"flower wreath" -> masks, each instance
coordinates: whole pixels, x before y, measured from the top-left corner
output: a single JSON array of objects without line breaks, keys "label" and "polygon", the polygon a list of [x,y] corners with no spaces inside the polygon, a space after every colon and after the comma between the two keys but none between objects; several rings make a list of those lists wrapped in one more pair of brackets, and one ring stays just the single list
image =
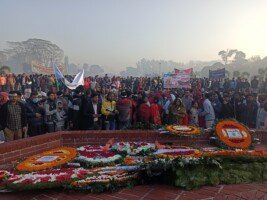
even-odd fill
[{"label": "flower wreath", "polygon": [[0,182],[13,175],[14,174],[10,172],[5,170],[0,170]]},{"label": "flower wreath", "polygon": [[267,157],[267,151],[265,150],[260,151],[256,150],[220,150],[218,151],[213,151],[203,152],[203,156],[207,157],[220,156],[244,156],[261,157]]},{"label": "flower wreath", "polygon": [[112,145],[111,150],[116,152],[120,154],[129,155],[146,155],[150,154],[150,153],[155,151],[156,147],[155,144],[151,143],[141,142],[119,142]]},{"label": "flower wreath", "polygon": [[152,161],[153,159],[152,157],[144,156],[146,157],[142,156],[126,156],[123,160],[123,164],[127,166],[133,166],[138,165],[144,163],[148,163]]},{"label": "flower wreath", "polygon": [[165,158],[174,159],[180,157],[200,157],[202,154],[199,150],[190,148],[191,147],[185,147],[181,146],[183,147],[175,147],[166,149],[162,149],[156,150],[158,151],[154,153],[157,157],[161,158]]},{"label": "flower wreath", "polygon": [[71,185],[72,188],[81,189],[86,189],[94,184],[108,185],[112,182],[113,182],[119,185],[125,183],[126,183],[131,180],[136,179],[138,178],[138,174],[137,172],[133,172],[119,171],[113,170],[115,171],[105,171],[99,172],[96,174],[92,176],[85,178],[85,179],[72,182]]},{"label": "flower wreath", "polygon": [[166,130],[170,132],[170,133],[174,135],[178,135],[193,136],[200,135],[202,132],[201,128],[195,126],[189,125],[191,126],[181,125],[168,125],[167,127],[166,125]]},{"label": "flower wreath", "polygon": [[120,155],[113,153],[115,152],[107,151],[103,150],[101,147],[97,146],[86,145],[88,146],[83,146],[77,149],[78,151],[78,155],[76,159],[78,161],[82,163],[84,163],[88,166],[102,166],[113,165],[120,162],[120,161],[122,157]]},{"label": "flower wreath", "polygon": [[53,188],[62,186],[65,184],[70,184],[72,181],[86,178],[87,176],[92,175],[96,172],[95,171],[83,169],[83,168],[68,168],[64,169],[54,169],[45,171],[28,173],[26,174],[17,174],[10,176],[6,182],[7,188],[18,190],[23,190],[42,189]]},{"label": "flower wreath", "polygon": [[13,175],[13,173],[5,170],[0,170],[0,190],[5,190],[6,188],[6,183],[5,183],[8,178]]},{"label": "flower wreath", "polygon": [[61,147],[50,150],[44,152],[30,157],[25,160],[17,165],[16,168],[19,171],[23,171],[28,172],[44,170],[59,166],[64,164],[72,160],[76,157],[77,152],[75,148],[67,147]]},{"label": "flower wreath", "polygon": [[231,148],[246,149],[250,147],[252,143],[252,137],[250,132],[248,128],[244,125],[235,120],[231,119],[223,119],[225,120],[218,121],[215,125],[215,133],[220,141],[222,146],[226,146]]}]

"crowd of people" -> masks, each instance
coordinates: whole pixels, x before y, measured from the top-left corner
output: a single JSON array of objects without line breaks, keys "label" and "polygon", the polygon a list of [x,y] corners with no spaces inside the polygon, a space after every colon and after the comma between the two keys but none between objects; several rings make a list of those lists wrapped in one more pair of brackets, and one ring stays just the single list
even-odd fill
[{"label": "crowd of people", "polygon": [[[267,130],[267,101],[266,96],[258,94],[263,94],[267,92],[267,80],[259,82],[256,77],[249,81],[245,78],[212,80],[205,78],[191,78],[191,88],[178,88],[168,89],[164,88],[162,77],[126,77],[128,78],[103,76],[87,77],[84,80],[84,85],[78,87],[72,91],[63,85],[57,82],[54,75],[48,75],[34,74],[30,75],[24,74],[17,75],[11,74],[0,74],[0,129],[4,134],[2,140],[9,141],[43,134],[57,131],[72,130],[105,130],[128,129],[140,124],[152,124],[160,126],[165,124],[192,125],[199,126],[205,128],[211,128],[217,120],[227,118],[233,118],[245,124],[250,128],[263,129]],[[67,80],[72,80],[73,76],[66,76]]]}]

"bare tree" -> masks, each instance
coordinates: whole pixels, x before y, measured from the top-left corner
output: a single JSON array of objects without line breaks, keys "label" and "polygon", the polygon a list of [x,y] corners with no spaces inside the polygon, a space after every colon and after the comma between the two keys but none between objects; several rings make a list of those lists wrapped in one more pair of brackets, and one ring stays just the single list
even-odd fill
[{"label": "bare tree", "polygon": [[3,63],[7,61],[7,56],[5,52],[4,51],[0,51],[0,63]]},{"label": "bare tree", "polygon": [[247,61],[246,58],[246,54],[244,52],[240,51],[235,51],[234,62],[235,63],[239,63],[239,64],[243,63]]},{"label": "bare tree", "polygon": [[61,62],[63,58],[64,54],[63,50],[61,49],[55,44],[49,41],[40,39],[28,39],[27,41],[17,42],[7,42],[9,47],[10,48],[5,50],[5,51],[9,57],[9,58],[14,59],[18,61],[18,63],[29,63],[29,64],[33,61],[35,61],[43,64],[47,66],[50,64],[51,60],[54,62]]},{"label": "bare tree", "polygon": [[229,57],[230,59],[231,57],[237,50],[235,49],[228,49],[226,50],[227,51],[223,50],[218,53],[219,57],[220,55],[222,59],[223,60],[225,65],[227,65]]}]

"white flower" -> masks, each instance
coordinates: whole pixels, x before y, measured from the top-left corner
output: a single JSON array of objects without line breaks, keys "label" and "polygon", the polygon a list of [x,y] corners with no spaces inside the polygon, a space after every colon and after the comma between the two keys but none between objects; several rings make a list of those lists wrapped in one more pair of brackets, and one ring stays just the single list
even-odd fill
[{"label": "white flower", "polygon": [[102,158],[97,157],[95,158],[90,158],[83,156],[78,156],[77,159],[79,161],[83,161],[88,162],[93,164],[102,163],[107,163],[114,162],[119,159],[121,158],[121,156],[116,154],[117,155],[111,156],[113,157],[104,158],[100,157]]}]

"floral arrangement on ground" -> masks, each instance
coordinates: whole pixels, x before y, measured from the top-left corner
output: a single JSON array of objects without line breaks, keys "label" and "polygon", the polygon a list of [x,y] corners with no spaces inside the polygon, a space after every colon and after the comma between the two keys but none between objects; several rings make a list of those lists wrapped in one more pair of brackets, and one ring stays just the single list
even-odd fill
[{"label": "floral arrangement on ground", "polygon": [[248,127],[247,127],[234,119],[222,119],[224,120],[220,120],[215,124],[214,128],[214,132],[219,141],[219,145],[222,147],[230,148],[247,149],[251,146],[252,142],[252,138],[251,133]]},{"label": "floral arrangement on ground", "polygon": [[61,169],[55,169],[37,172],[28,173],[24,174],[14,174],[7,179],[6,183],[7,187],[12,189],[19,190],[23,190],[44,189],[55,188],[62,187],[69,184],[75,180],[78,180],[86,177],[92,175],[98,171],[96,170],[89,170],[82,168],[65,168]]},{"label": "floral arrangement on ground", "polygon": [[[14,171],[0,170],[0,188],[3,189],[7,188],[15,191],[54,188],[64,188],[78,190],[87,190],[95,192],[100,192],[106,190],[114,190],[119,187],[130,186],[138,182],[145,182],[156,174],[158,181],[165,181],[174,185],[188,189],[192,189],[205,185],[210,185],[247,182],[256,181],[267,181],[267,151],[248,150],[242,149],[229,150],[214,148],[204,148],[200,149],[184,146],[171,146],[163,145],[156,141],[155,143],[135,142],[124,142],[116,143],[110,141],[104,146],[94,146],[88,145],[77,148],[63,147],[50,150],[27,158],[16,166]],[[76,164],[70,163],[74,160]]]},{"label": "floral arrangement on ground", "polygon": [[122,160],[122,156],[111,151],[103,149],[105,148],[98,146],[85,145],[87,146],[83,146],[77,149],[78,153],[78,155],[75,160],[82,163],[83,164],[87,167],[105,166],[114,165],[120,163]]},{"label": "floral arrangement on ground", "polygon": [[46,151],[42,153],[29,157],[25,160],[24,161],[19,163],[16,167],[17,170],[22,172],[26,172],[39,171],[49,169],[63,165],[72,160],[76,157],[77,153],[76,149],[75,148],[67,147],[61,147]]},{"label": "floral arrangement on ground", "polygon": [[111,150],[119,154],[126,155],[136,156],[137,155],[141,156],[148,155],[155,151],[156,149],[156,148],[155,144],[151,143],[141,142],[117,142],[119,143],[115,143],[111,146]]},{"label": "floral arrangement on ground", "polygon": [[185,136],[198,136],[202,134],[203,132],[204,131],[200,128],[196,126],[188,125],[190,126],[182,125],[169,125],[165,127],[166,130],[170,132],[170,133],[174,135]]}]

